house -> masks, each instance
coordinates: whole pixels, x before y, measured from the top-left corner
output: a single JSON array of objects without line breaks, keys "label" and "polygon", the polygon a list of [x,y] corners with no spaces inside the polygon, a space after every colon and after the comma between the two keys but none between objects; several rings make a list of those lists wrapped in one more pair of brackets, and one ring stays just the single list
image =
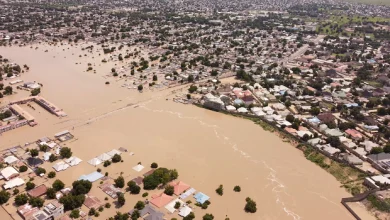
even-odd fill
[{"label": "house", "polygon": [[64,206],[60,203],[56,201],[53,201],[48,204],[44,206],[43,211],[47,213],[48,215],[54,219],[58,218],[58,217],[63,215],[64,213]]},{"label": "house", "polygon": [[337,118],[331,113],[320,113],[317,117],[321,122],[326,123],[335,122],[333,121]]},{"label": "house", "polygon": [[194,195],[195,200],[199,203],[202,204],[209,200],[211,198],[205,194],[201,192],[198,192],[198,193]]},{"label": "house", "polygon": [[18,176],[19,176],[19,172],[14,169],[15,168],[8,166],[10,167],[7,167],[0,171],[1,176],[2,176],[7,180],[9,180]]},{"label": "house", "polygon": [[358,165],[362,165],[363,163],[363,161],[361,159],[354,155],[345,154],[344,156],[344,160],[346,160],[349,164]]},{"label": "house", "polygon": [[345,133],[350,136],[351,136],[351,138],[355,140],[359,140],[363,138],[363,135],[361,133],[354,129],[348,129],[344,131],[346,132]]},{"label": "house", "polygon": [[27,194],[31,197],[39,197],[45,194],[46,194],[47,190],[47,187],[46,186],[42,184],[42,185],[39,186],[35,188],[28,191]]},{"label": "house", "polygon": [[167,195],[163,193],[162,193],[158,195],[153,195],[151,201],[150,199],[150,203],[154,205],[159,208],[160,208],[166,205],[174,199],[172,196]]},{"label": "house", "polygon": [[35,207],[33,207],[27,203],[27,204],[21,206],[17,209],[17,213],[25,220],[29,220],[32,219],[33,215],[39,211],[39,208]]},{"label": "house", "polygon": [[[163,215],[163,213],[156,210],[150,205],[146,205],[143,209],[139,211],[141,217],[146,220],[163,220],[164,213]],[[127,213],[131,216],[132,214],[135,210],[134,209]]]},{"label": "house", "polygon": [[364,140],[366,141],[360,143],[360,145],[364,147],[367,152],[370,152],[372,148],[376,147],[380,146],[379,145],[371,141],[367,140]]},{"label": "house", "polygon": [[190,187],[189,185],[181,181],[177,181],[179,182],[172,182],[168,185],[170,185],[174,187],[174,194],[179,196],[182,193],[189,189]]}]

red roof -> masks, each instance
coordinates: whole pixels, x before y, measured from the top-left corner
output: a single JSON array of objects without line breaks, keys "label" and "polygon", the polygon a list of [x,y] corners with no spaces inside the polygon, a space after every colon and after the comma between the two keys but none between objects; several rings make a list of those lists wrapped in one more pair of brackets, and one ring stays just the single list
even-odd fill
[{"label": "red roof", "polygon": [[179,195],[191,187],[187,184],[181,181],[177,181],[179,182],[172,182],[168,185],[170,185],[174,187],[174,193],[175,195]]},{"label": "red roof", "polygon": [[152,204],[159,208],[160,208],[166,205],[174,199],[172,196],[167,195],[163,193],[159,194],[161,195],[154,195],[152,196],[152,200],[149,202]]},{"label": "red roof", "polygon": [[354,129],[347,129],[345,132],[355,138],[362,138],[363,136],[361,133]]},{"label": "red roof", "polygon": [[45,185],[41,185],[37,187],[33,189],[32,189],[27,192],[29,196],[34,197],[39,197],[45,194],[46,194],[47,190],[47,187]]}]

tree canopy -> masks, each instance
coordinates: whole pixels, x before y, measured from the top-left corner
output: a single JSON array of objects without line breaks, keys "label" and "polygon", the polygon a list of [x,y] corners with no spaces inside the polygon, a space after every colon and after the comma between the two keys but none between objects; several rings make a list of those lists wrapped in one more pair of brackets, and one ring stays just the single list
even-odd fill
[{"label": "tree canopy", "polygon": [[178,172],[174,169],[175,170],[170,170],[166,168],[161,168],[161,167],[157,169],[152,173],[152,174],[144,178],[143,183],[144,181],[144,189],[149,190],[155,189],[158,185],[162,184],[164,185],[169,182],[178,178]]}]

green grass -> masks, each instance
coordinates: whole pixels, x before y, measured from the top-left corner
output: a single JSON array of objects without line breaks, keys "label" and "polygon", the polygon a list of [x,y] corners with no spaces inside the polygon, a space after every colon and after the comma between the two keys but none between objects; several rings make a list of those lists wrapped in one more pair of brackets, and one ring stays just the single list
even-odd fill
[{"label": "green grass", "polygon": [[345,1],[360,3],[364,4],[379,5],[383,5],[390,6],[390,1],[386,0],[347,0]]}]

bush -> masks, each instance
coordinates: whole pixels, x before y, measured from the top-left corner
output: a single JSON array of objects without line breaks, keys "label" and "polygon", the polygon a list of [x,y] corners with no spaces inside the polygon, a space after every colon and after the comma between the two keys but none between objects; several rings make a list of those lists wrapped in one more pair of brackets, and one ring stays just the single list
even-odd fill
[{"label": "bush", "polygon": [[121,176],[118,177],[118,178],[114,180],[115,184],[115,186],[119,188],[123,188],[125,184],[124,178]]},{"label": "bush", "polygon": [[56,197],[56,190],[53,188],[48,188],[46,194],[46,196],[50,199],[55,199]]},{"label": "bush", "polygon": [[174,187],[169,185],[165,187],[164,193],[171,196],[174,194]]},{"label": "bush", "polygon": [[240,192],[241,191],[241,187],[237,185],[237,186],[234,187],[234,191],[236,192]]},{"label": "bush", "polygon": [[101,205],[98,210],[100,212],[102,212],[104,209],[103,205],[102,207]]},{"label": "bush", "polygon": [[27,182],[26,185],[26,190],[30,190],[35,188],[35,184],[32,182]]},{"label": "bush", "polygon": [[139,201],[135,204],[134,208],[140,210],[141,210],[145,207],[145,203],[143,201]]},{"label": "bush", "polygon": [[111,204],[110,203],[106,203],[105,206],[105,208],[110,208],[111,206]]},{"label": "bush", "polygon": [[142,197],[147,197],[148,195],[148,193],[146,192],[142,194]]},{"label": "bush", "polygon": [[112,158],[112,162],[115,163],[122,161],[121,160],[121,156],[119,154],[115,154]]},{"label": "bush", "polygon": [[223,185],[221,185],[216,189],[216,193],[221,196],[223,195]]},{"label": "bush", "polygon": [[139,194],[139,193],[141,189],[134,181],[129,181],[127,184],[127,185],[129,188],[130,193],[133,194]]},{"label": "bush", "polygon": [[151,164],[151,168],[155,168],[154,169],[158,168],[158,164],[154,162]]},{"label": "bush", "polygon": [[56,175],[57,174],[53,171],[52,171],[48,173],[48,178],[54,178]]},{"label": "bush", "polygon": [[45,152],[46,152],[49,147],[46,145],[40,145],[39,147],[40,151]]},{"label": "bush", "polygon": [[191,220],[195,219],[195,215],[192,211],[190,214],[183,218],[183,220]]},{"label": "bush", "polygon": [[52,185],[53,189],[57,191],[59,191],[63,189],[65,185],[62,181],[57,179],[57,180],[54,181]]},{"label": "bush", "polygon": [[14,200],[16,205],[19,206],[26,204],[28,201],[28,196],[25,194],[20,194],[16,196]]},{"label": "bush", "polygon": [[72,210],[69,216],[74,219],[76,219],[80,217],[80,213],[79,215],[80,211],[77,209],[73,209],[75,210]]},{"label": "bush", "polygon": [[28,167],[24,165],[23,165],[19,167],[19,172],[26,172],[28,169]]},{"label": "bush", "polygon": [[101,173],[99,172],[103,171],[99,168],[97,170],[97,172]]},{"label": "bush", "polygon": [[15,195],[19,193],[19,189],[15,188],[13,191],[14,196]]},{"label": "bush", "polygon": [[139,91],[142,91],[143,90],[143,86],[141,85],[139,85],[138,88]]},{"label": "bush", "polygon": [[251,213],[255,213],[257,211],[256,202],[255,202],[251,199],[248,197],[247,199],[246,197],[246,202],[247,202],[244,209],[245,211]]}]

